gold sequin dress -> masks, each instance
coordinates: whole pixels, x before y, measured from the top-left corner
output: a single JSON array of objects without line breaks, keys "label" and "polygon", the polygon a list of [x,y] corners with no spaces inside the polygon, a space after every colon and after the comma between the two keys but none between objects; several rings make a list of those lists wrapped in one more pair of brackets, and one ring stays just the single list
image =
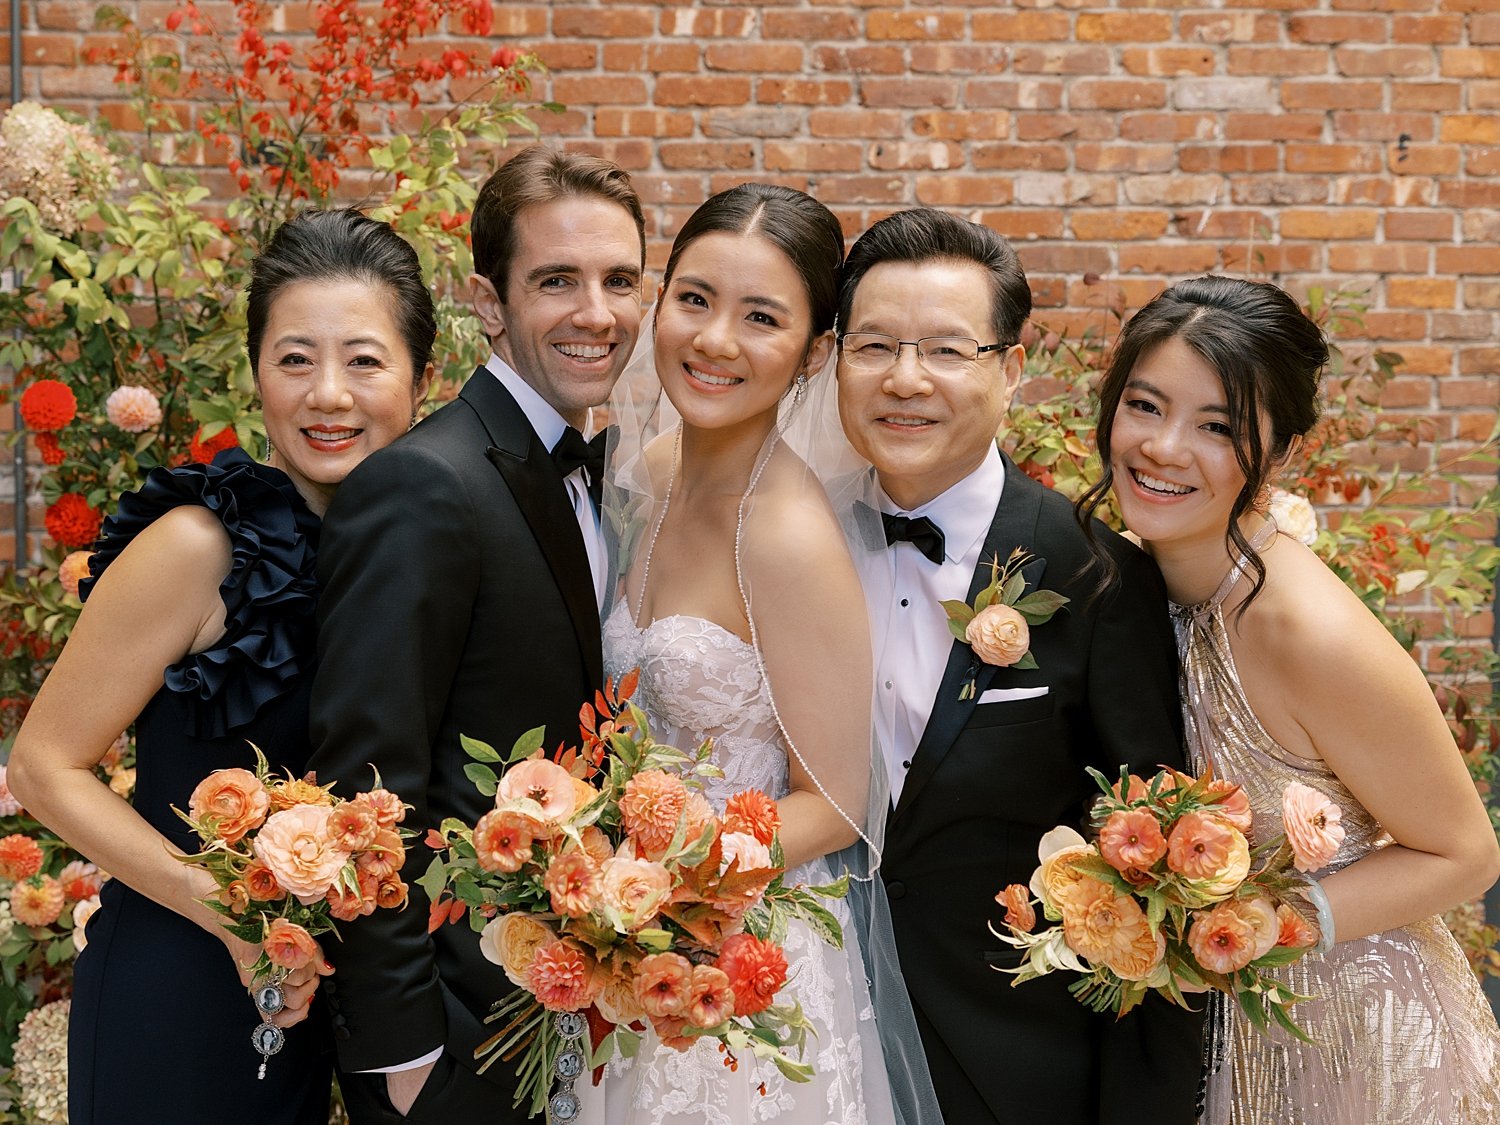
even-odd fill
[{"label": "gold sequin dress", "polygon": [[[1276,973],[1291,990],[1315,998],[1296,1004],[1291,1014],[1318,1045],[1306,1045],[1277,1029],[1268,1035],[1253,1028],[1232,1001],[1215,996],[1203,1123],[1213,1125],[1495,1125],[1500,1122],[1500,1030],[1461,949],[1440,918],[1434,916],[1407,926],[1336,945],[1326,956],[1310,955]],[[1254,813],[1253,844],[1279,834],[1282,789],[1293,780],[1315,787],[1341,806],[1346,838],[1321,878],[1392,842],[1380,826],[1324,763],[1291,755],[1268,735],[1246,703],[1228,641],[1220,604],[1237,576],[1237,570],[1207,603],[1172,609],[1179,649],[1190,760],[1195,771],[1211,764],[1217,774],[1243,785]]]}]

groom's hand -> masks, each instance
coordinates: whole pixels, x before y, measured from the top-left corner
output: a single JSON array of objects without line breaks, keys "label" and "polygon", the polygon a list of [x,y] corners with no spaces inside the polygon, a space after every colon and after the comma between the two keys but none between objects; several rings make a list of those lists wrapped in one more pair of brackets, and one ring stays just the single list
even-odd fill
[{"label": "groom's hand", "polygon": [[434,1061],[415,1068],[386,1074],[387,1094],[394,1108],[405,1117],[435,1066]]}]

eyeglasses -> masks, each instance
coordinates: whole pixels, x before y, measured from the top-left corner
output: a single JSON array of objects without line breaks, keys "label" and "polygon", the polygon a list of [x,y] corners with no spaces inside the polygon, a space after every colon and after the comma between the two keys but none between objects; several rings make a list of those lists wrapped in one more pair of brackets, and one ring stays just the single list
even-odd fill
[{"label": "eyeglasses", "polygon": [[877,333],[847,333],[839,339],[844,361],[855,369],[872,373],[884,372],[896,365],[902,347],[912,346],[921,365],[934,375],[962,373],[986,353],[1004,349],[1008,346],[1000,343],[981,345],[975,340],[962,337],[940,336],[927,337],[914,341],[901,340],[889,335]]}]

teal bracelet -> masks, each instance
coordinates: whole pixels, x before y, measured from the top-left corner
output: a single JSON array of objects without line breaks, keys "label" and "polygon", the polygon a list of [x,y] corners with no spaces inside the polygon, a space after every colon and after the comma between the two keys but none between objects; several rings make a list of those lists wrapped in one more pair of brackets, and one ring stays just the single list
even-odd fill
[{"label": "teal bracelet", "polygon": [[1312,953],[1325,954],[1334,946],[1334,922],[1331,908],[1328,898],[1317,881],[1309,881],[1303,890],[1304,897],[1315,908],[1320,937],[1318,944],[1313,948]]}]

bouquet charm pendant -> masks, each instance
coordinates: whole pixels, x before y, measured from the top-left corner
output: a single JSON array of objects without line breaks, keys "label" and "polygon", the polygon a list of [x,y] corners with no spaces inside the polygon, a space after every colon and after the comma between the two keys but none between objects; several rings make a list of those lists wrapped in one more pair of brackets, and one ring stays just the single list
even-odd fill
[{"label": "bouquet charm pendant", "polygon": [[577,1012],[559,1012],[553,1016],[553,1029],[561,1042],[552,1067],[556,1084],[547,1101],[548,1120],[555,1125],[568,1125],[578,1119],[582,1104],[573,1089],[574,1081],[584,1072],[585,1060],[580,1041],[588,1026],[583,1015]]},{"label": "bouquet charm pendant", "polygon": [[279,968],[255,980],[251,988],[251,994],[262,1021],[253,1030],[251,1037],[254,1048],[262,1056],[257,1075],[258,1080],[264,1080],[269,1058],[280,1052],[285,1042],[285,1035],[282,1029],[271,1022],[271,1018],[285,1008],[285,998],[281,983],[287,973]]}]

